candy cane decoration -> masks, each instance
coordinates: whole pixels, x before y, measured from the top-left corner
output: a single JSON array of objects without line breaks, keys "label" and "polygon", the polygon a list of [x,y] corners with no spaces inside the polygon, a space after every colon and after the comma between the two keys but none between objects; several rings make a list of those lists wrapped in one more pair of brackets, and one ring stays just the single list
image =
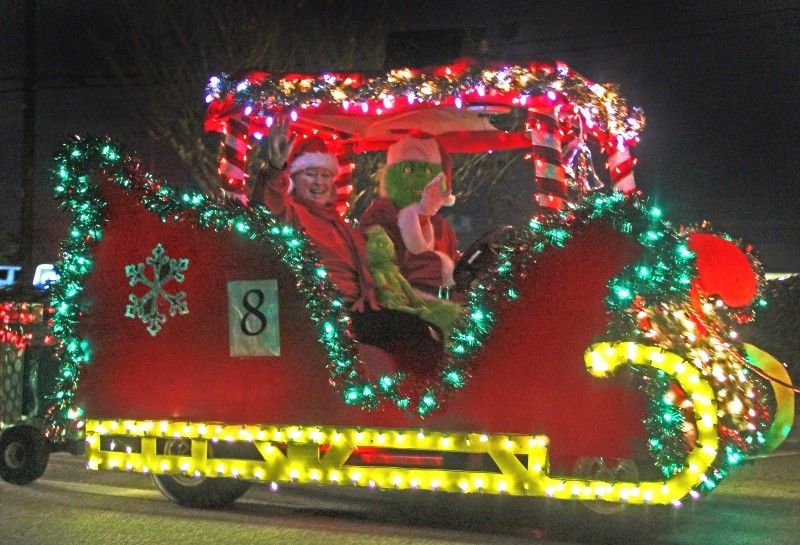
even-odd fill
[{"label": "candy cane decoration", "polygon": [[565,210],[568,200],[567,186],[562,156],[562,141],[554,106],[549,103],[529,108],[529,120],[535,175],[535,200],[541,207],[550,210]]},{"label": "candy cane decoration", "polygon": [[578,174],[575,168],[575,164],[581,149],[583,135],[581,121],[580,117],[570,113],[565,113],[559,104],[555,110],[559,125],[559,132],[561,136],[561,148],[563,165],[568,187],[574,188],[579,185]]},{"label": "candy cane decoration", "polygon": [[577,108],[574,108],[571,115],[560,117],[562,140],[562,153],[564,169],[568,178],[568,187],[577,194],[584,194],[601,189],[604,185],[597,175],[594,166],[591,150],[587,144],[587,136],[585,129],[584,120]]},{"label": "candy cane decoration", "polygon": [[246,181],[248,174],[246,170],[249,132],[247,120],[238,115],[229,117],[224,126],[224,137],[221,143],[221,156],[218,171],[226,190],[242,194],[246,189]]},{"label": "candy cane decoration", "polygon": [[336,192],[336,202],[335,207],[338,214],[345,217],[350,205],[350,197],[353,188],[352,181],[352,176],[355,166],[352,144],[346,144],[342,150],[335,154],[339,164],[337,176],[335,180]]},{"label": "candy cane decoration", "polygon": [[606,165],[612,184],[613,190],[626,193],[636,190],[636,186],[633,171],[636,161],[630,154],[629,148],[620,140],[616,146],[612,146],[608,151],[608,159]]}]

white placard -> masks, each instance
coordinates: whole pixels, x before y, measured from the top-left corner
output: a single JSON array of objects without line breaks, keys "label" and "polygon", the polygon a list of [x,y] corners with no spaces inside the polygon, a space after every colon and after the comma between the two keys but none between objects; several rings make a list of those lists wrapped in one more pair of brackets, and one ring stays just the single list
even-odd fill
[{"label": "white placard", "polygon": [[229,308],[229,339],[231,356],[280,356],[280,345],[277,279],[261,280],[229,281],[227,285]]}]

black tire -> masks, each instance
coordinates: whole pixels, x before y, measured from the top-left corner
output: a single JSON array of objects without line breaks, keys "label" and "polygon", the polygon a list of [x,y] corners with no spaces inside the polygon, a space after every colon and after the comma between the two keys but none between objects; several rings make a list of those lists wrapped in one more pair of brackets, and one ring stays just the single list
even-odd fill
[{"label": "black tire", "polygon": [[49,462],[50,446],[48,441],[36,428],[29,426],[17,426],[5,430],[0,438],[0,478],[9,483],[20,485],[28,484],[39,478],[45,471]]},{"label": "black tire", "polygon": [[[616,459],[612,460],[599,457],[581,457],[576,462],[572,473],[578,476],[601,480],[624,481],[639,482],[639,472],[637,463],[632,459]],[[600,500],[581,501],[580,505],[592,512],[602,516],[619,516],[629,506],[623,503]]]},{"label": "black tire", "polygon": [[153,475],[156,485],[165,497],[180,505],[195,508],[224,508],[229,507],[250,488],[251,482],[228,478],[199,478],[195,479],[187,477],[168,475]]},{"label": "black tire", "polygon": [[[195,508],[224,508],[229,507],[250,488],[252,483],[248,481],[226,478],[209,478],[201,477],[197,478],[179,475],[153,475],[156,485],[165,497],[180,505]],[[165,454],[186,455],[191,452],[190,442],[184,439],[168,440],[164,450]]]}]

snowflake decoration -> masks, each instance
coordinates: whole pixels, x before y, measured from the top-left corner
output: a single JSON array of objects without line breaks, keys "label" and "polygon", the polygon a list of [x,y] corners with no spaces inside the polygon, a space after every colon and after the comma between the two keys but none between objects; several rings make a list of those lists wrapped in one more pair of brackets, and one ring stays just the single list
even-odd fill
[{"label": "snowflake decoration", "polygon": [[[125,316],[134,319],[139,318],[142,322],[147,324],[147,330],[153,337],[159,332],[162,324],[166,322],[167,316],[159,310],[159,304],[161,297],[169,303],[169,315],[174,316],[178,314],[184,315],[189,313],[185,292],[170,293],[164,289],[164,285],[173,280],[180,282],[184,281],[183,273],[188,267],[189,262],[188,258],[173,259],[165,255],[163,245],[159,243],[152,251],[152,256],[146,258],[144,263],[125,266],[125,272],[131,286],[141,283],[148,287],[149,291],[141,297],[129,293],[130,304],[126,306]],[[152,267],[153,275],[152,280],[145,276],[145,265]]]}]

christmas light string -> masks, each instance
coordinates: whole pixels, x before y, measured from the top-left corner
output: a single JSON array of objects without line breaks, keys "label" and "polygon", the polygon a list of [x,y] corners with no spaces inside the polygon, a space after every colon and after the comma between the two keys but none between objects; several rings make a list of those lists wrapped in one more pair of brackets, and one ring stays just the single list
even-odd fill
[{"label": "christmas light string", "polygon": [[47,346],[51,345],[55,340],[49,332],[41,333],[39,325],[46,324],[53,311],[45,305],[35,302],[6,301],[8,302],[0,302],[0,344],[7,344],[19,351],[24,350],[37,340]]},{"label": "christmas light string", "polygon": [[[608,159],[606,166],[614,188],[621,191],[633,190],[635,186],[632,169],[637,159],[630,157],[629,148],[637,144],[646,121],[642,110],[628,104],[615,84],[595,84],[563,63],[535,61],[525,65],[460,59],[448,65],[425,69],[396,69],[384,74],[331,73],[311,75],[298,74],[272,75],[262,72],[251,72],[241,77],[231,77],[224,74],[211,77],[207,86],[205,130],[222,132],[218,172],[226,190],[241,194],[247,191],[247,165],[251,138],[259,140],[269,132],[275,116],[288,114],[296,132],[304,137],[317,133],[335,143],[351,136],[326,125],[310,130],[304,124],[310,114],[358,116],[377,118],[408,111],[435,107],[478,111],[499,105],[509,108],[512,121],[502,121],[503,116],[492,116],[492,124],[502,131],[523,132],[538,124],[534,120],[538,115],[549,115],[556,126],[545,138],[554,141],[560,136],[570,141],[578,154],[569,154],[571,164],[565,165],[574,177],[569,182],[581,192],[599,182],[594,175],[591,154],[586,142],[591,136]],[[553,195],[543,202],[559,209],[553,202]],[[537,156],[533,164],[538,165],[544,160]]]},{"label": "christmas light string", "polygon": [[[768,383],[756,379],[747,371],[744,346],[738,340],[734,325],[751,319],[755,308],[765,306],[763,276],[759,275],[758,289],[751,305],[743,308],[729,308],[720,299],[699,293],[698,297],[701,313],[690,299],[691,279],[696,278],[696,271],[685,269],[676,272],[677,283],[667,289],[674,297],[660,297],[638,291],[631,299],[632,305],[609,305],[618,317],[609,330],[609,339],[632,339],[653,344],[678,354],[694,365],[711,384],[719,407],[719,428],[722,449],[703,479],[703,487],[710,490],[745,456],[757,453],[762,446],[773,416],[774,394]],[[661,447],[671,452],[670,462],[661,465],[662,470],[679,467],[681,451],[687,448],[659,422],[650,432],[665,434]],[[687,241],[691,233],[701,229],[682,229],[671,235],[678,256],[682,259],[688,258]],[[611,280],[612,294],[626,296],[625,283]],[[762,269],[756,257],[746,248],[752,269],[757,273]],[[627,274],[644,272],[641,261],[628,269]],[[664,400],[669,404],[681,403],[671,391]],[[676,424],[674,411],[664,413],[670,423]],[[653,270],[663,269],[646,263],[646,278]],[[641,242],[656,238],[647,232]],[[654,452],[650,453],[663,459],[665,453]],[[701,231],[709,232],[706,225]]]},{"label": "christmas light string", "polygon": [[628,144],[635,143],[645,124],[644,113],[638,108],[629,106],[616,85],[594,83],[560,62],[534,62],[527,65],[492,63],[487,66],[469,59],[429,70],[397,69],[380,75],[331,73],[319,75],[294,75],[272,76],[265,73],[254,73],[238,78],[222,74],[211,77],[207,88],[206,103],[229,100],[231,105],[241,106],[246,116],[264,117],[269,111],[307,110],[332,105],[347,113],[376,115],[420,103],[433,105],[450,104],[457,108],[495,96],[509,97],[509,102],[523,106],[532,96],[546,96],[555,104],[563,100],[578,106],[591,131],[616,145],[619,136]]},{"label": "christmas light string", "polygon": [[[663,223],[661,210],[637,194],[626,196],[621,193],[604,194],[596,193],[588,196],[570,209],[555,216],[540,217],[531,221],[527,244],[534,252],[543,250],[549,242],[561,247],[574,231],[581,229],[589,221],[603,221],[621,233],[635,238],[641,243],[642,254],[638,262],[626,266],[621,273],[610,280],[608,293],[605,300],[611,319],[605,338],[614,341],[628,339],[636,321],[627,312],[633,301],[659,301],[688,298],[689,280],[693,275],[693,255],[686,251],[685,240]],[[668,377],[656,369],[632,366],[626,369],[630,381],[646,395],[648,401],[644,424],[650,438],[647,446],[655,464],[667,477],[683,467],[688,450],[684,440],[682,415],[671,405],[666,397],[670,384]]]},{"label": "christmas light string", "polygon": [[[604,338],[615,341],[634,340],[673,351],[693,363],[712,384],[720,407],[720,430],[722,445],[718,457],[703,480],[703,486],[709,490],[737,463],[746,455],[758,452],[771,419],[771,389],[742,370],[744,347],[737,342],[733,323],[752,318],[753,309],[764,305],[762,279],[752,306],[732,310],[714,298],[702,297],[705,315],[684,319],[692,311],[690,292],[695,276],[694,255],[688,247],[689,229],[676,230],[662,220],[662,210],[637,195],[596,194],[586,197],[570,210],[553,217],[532,220],[529,234],[549,234],[528,241],[531,248],[542,249],[548,239],[560,243],[589,219],[606,221],[617,230],[638,240],[644,250],[638,261],[625,267],[621,273],[610,280],[606,304],[612,319]],[[633,366],[630,370],[638,379],[638,386],[648,395],[648,407],[645,425],[649,435],[648,448],[657,466],[668,477],[683,468],[689,447],[683,429],[686,422],[665,374],[653,370]],[[703,337],[689,331],[699,323],[710,332]],[[748,250],[748,256],[755,271],[760,271],[758,260]],[[654,330],[651,323],[657,316],[663,328]],[[714,350],[704,350],[704,343],[709,343]],[[703,362],[702,354],[710,354]]]}]

